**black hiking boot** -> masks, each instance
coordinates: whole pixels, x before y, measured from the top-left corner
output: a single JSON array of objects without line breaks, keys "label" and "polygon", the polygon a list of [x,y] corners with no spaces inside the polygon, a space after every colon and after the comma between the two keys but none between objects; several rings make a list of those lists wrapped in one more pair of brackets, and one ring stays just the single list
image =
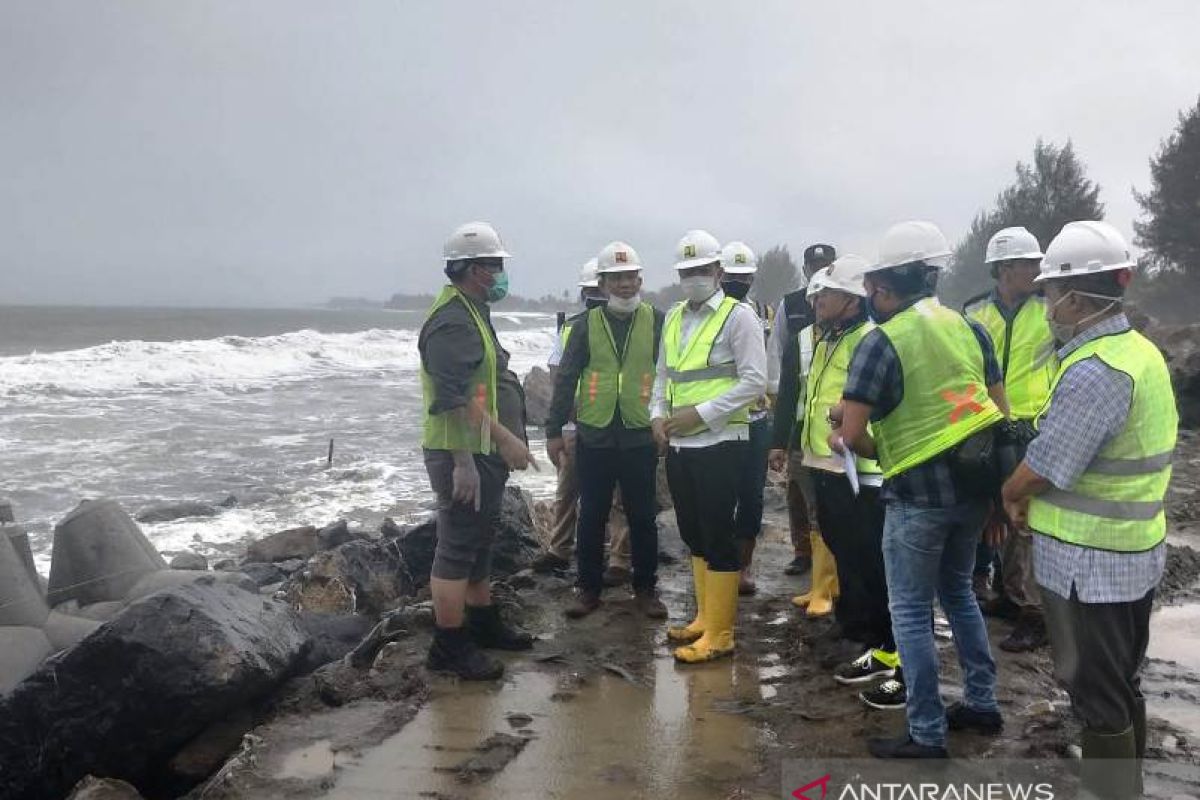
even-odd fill
[{"label": "black hiking boot", "polygon": [[540,554],[531,562],[531,568],[535,573],[542,574],[552,574],[558,572],[564,572],[569,569],[570,563],[566,560],[553,553],[547,551]]},{"label": "black hiking boot", "polygon": [[868,741],[868,749],[872,756],[882,759],[944,759],[949,757],[945,746],[941,747],[921,744],[916,742],[907,735],[899,739],[873,738]]},{"label": "black hiking boot", "polygon": [[471,606],[466,607],[467,628],[473,641],[478,647],[508,651],[519,651],[528,650],[533,647],[534,637],[526,632],[504,622],[495,604],[477,607]]},{"label": "black hiking boot", "polygon": [[1044,620],[1040,614],[1036,613],[1022,612],[1009,636],[1000,642],[998,646],[1008,652],[1029,652],[1047,645],[1049,641]]},{"label": "black hiking boot", "polygon": [[478,649],[464,628],[447,628],[437,627],[426,661],[426,667],[432,671],[452,674],[464,680],[477,681],[485,681],[499,679],[503,674],[505,665]]},{"label": "black hiking boot", "polygon": [[973,709],[961,702],[952,704],[946,712],[947,727],[953,731],[972,731],[986,735],[999,735],[1003,730],[1003,719],[998,711],[982,711]]}]

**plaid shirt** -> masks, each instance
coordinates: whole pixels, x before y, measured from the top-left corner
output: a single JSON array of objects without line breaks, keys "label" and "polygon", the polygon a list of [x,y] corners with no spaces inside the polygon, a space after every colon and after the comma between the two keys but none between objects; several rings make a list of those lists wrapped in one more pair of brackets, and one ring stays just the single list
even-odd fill
[{"label": "plaid shirt", "polygon": [[[1060,379],[1049,408],[1039,424],[1039,436],[1028,446],[1026,465],[1061,490],[1070,490],[1103,448],[1125,428],[1132,401],[1133,384],[1128,375],[1112,369],[1097,358],[1087,358],[1071,366]],[[1165,563],[1165,543],[1142,553],[1119,553],[1074,545],[1034,531],[1035,576],[1041,588],[1070,599],[1073,587],[1079,600],[1086,603],[1132,602],[1142,598],[1159,583]],[[1131,326],[1123,313],[1106,319],[1083,332],[1059,351],[1060,360],[1096,338],[1128,331]]]},{"label": "plaid shirt", "polygon": [[[904,395],[903,372],[897,352],[881,328],[875,328],[863,338],[853,355],[843,395],[844,399],[871,405],[871,422],[879,421],[898,407]],[[898,501],[928,507],[947,508],[958,504],[960,500],[955,484],[948,453],[927,461],[884,482],[882,497],[884,501]],[[967,319],[983,353],[986,382],[990,387],[1004,380],[990,339],[984,327]]]}]

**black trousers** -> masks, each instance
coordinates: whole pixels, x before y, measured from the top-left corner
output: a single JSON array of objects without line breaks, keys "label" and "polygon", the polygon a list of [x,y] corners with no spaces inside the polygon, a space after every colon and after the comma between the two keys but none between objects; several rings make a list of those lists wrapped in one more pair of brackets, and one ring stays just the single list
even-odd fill
[{"label": "black trousers", "polygon": [[1041,594],[1056,676],[1071,697],[1073,708],[1086,729],[1103,734],[1121,733],[1131,726],[1145,704],[1140,685],[1140,670],[1148,646],[1150,617],[1154,594],[1154,589],[1137,601],[1118,603],[1083,603],[1073,589],[1071,598],[1064,598],[1042,587]]},{"label": "black trousers", "polygon": [[576,554],[578,566],[578,585],[583,590],[598,594],[603,590],[605,532],[615,487],[619,484],[622,494],[622,503],[629,525],[633,575],[632,582],[635,589],[653,589],[657,582],[658,542],[656,515],[656,480],[657,454],[653,446],[630,449],[588,447],[580,437],[576,447],[576,475],[579,487],[580,502],[576,536]]},{"label": "black trousers", "polygon": [[681,537],[694,556],[704,558],[710,571],[737,572],[741,567],[734,531],[734,517],[738,488],[749,453],[750,446],[748,441],[727,441],[706,447],[669,449],[666,459],[666,471]]},{"label": "black trousers", "polygon": [[768,468],[768,459],[771,441],[771,417],[765,417],[750,423],[749,453],[747,457],[746,468],[742,471],[739,483],[735,517],[735,535],[739,540],[755,539],[761,534],[764,505],[763,497]]},{"label": "black trousers", "polygon": [[885,513],[879,488],[862,486],[856,498],[845,475],[814,469],[812,473],[816,491],[818,519],[822,538],[835,557],[840,594],[835,607],[835,615],[846,637],[889,651],[896,650],[888,604],[888,591],[882,551],[882,542]]}]

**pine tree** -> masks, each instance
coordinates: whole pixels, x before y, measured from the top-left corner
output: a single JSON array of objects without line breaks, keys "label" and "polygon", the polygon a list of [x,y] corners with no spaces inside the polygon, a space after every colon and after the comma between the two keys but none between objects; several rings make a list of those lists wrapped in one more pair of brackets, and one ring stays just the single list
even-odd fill
[{"label": "pine tree", "polygon": [[1200,100],[1195,107],[1179,115],[1178,124],[1174,131],[1161,145],[1157,154],[1150,161],[1152,189],[1144,194],[1134,190],[1135,198],[1149,219],[1133,223],[1137,236],[1135,243],[1146,250],[1145,262],[1155,271],[1174,271],[1200,275]]},{"label": "pine tree", "polygon": [[787,245],[778,245],[771,248],[758,258],[757,267],[752,294],[757,301],[770,305],[776,305],[785,294],[799,287],[799,271],[788,250]]}]

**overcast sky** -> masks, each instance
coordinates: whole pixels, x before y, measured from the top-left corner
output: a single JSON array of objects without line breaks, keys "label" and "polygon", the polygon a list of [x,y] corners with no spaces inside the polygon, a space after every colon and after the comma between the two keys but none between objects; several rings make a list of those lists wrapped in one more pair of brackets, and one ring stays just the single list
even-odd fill
[{"label": "overcast sky", "polygon": [[611,239],[624,238],[641,252],[652,287],[668,283],[673,243],[689,228],[705,227],[722,240],[744,239],[758,250],[784,242],[795,251],[818,239],[871,257],[881,231],[902,218],[929,218],[956,240],[1042,137],[1059,142],[1071,137],[1102,189],[1110,220],[1129,235],[1138,210],[1129,190],[1148,185],[1147,160],[1200,93],[1200,4],[1193,0],[969,3],[656,2],[414,2],[217,0],[125,1],[4,0],[0,5],[0,303],[277,304],[434,289],[440,282],[442,240],[460,221],[489,219],[508,241],[513,291],[530,296],[573,286],[579,265]]}]

